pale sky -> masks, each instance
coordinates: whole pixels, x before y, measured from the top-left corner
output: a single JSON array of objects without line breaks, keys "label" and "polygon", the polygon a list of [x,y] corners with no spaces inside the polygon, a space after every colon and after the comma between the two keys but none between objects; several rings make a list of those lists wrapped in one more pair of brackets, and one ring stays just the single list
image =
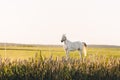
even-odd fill
[{"label": "pale sky", "polygon": [[0,42],[18,43],[37,44],[63,44],[60,42],[62,35],[62,34],[66,34],[69,40],[74,41],[83,41],[87,43],[88,44],[101,44],[116,45],[120,45],[120,0],[0,0]]}]

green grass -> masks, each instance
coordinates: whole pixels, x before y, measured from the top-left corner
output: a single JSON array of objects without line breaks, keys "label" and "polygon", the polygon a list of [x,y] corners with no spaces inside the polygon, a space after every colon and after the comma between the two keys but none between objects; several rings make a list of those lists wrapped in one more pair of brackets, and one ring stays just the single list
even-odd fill
[{"label": "green grass", "polygon": [[[0,50],[0,56],[3,58],[9,58],[13,60],[16,59],[27,59],[31,57],[33,57],[37,54],[41,53],[44,58],[45,56],[46,58],[51,56],[51,55],[55,58],[57,57],[62,58],[60,57],[65,57],[66,55],[63,48],[61,47],[50,47],[46,46],[42,47],[16,47],[8,46],[7,49],[11,49],[9,48],[16,49],[32,49],[36,51],[32,51],[18,50],[5,50],[7,51],[3,50]],[[87,56],[93,55],[94,54],[98,56],[103,55],[110,57],[120,57],[120,48],[87,48]],[[79,54],[78,51],[74,51],[76,52],[70,52],[70,57],[75,58],[79,58]],[[0,48],[4,48],[2,47],[0,47]],[[6,55],[5,53],[6,51]],[[40,51],[41,49],[41,52]]]},{"label": "green grass", "polygon": [[103,56],[91,55],[86,58],[83,58],[83,60],[70,58],[68,60],[64,59],[66,58],[58,59],[59,58],[53,59],[53,57],[45,58],[40,55],[39,55],[34,58],[29,58],[29,60],[17,60],[11,61],[8,59],[3,60],[5,59],[0,58],[0,80],[119,80],[120,78],[120,70],[119,72],[120,66],[120,58],[116,58]]},{"label": "green grass", "polygon": [[[120,66],[120,48],[88,48],[87,51],[87,57],[85,57],[81,60],[80,58],[79,60],[79,55],[77,51],[69,53],[71,58],[70,57],[67,61],[65,58],[65,53],[62,47],[49,47],[45,46],[47,47],[6,47],[10,49],[11,48],[16,49],[20,49],[22,50],[0,50],[0,56],[1,54],[0,61],[0,80],[119,80],[120,78],[120,70],[119,72]],[[34,51],[26,51],[22,49],[31,49],[36,50]],[[40,51],[41,49],[41,53]],[[6,55],[5,53],[6,51]],[[9,58],[11,59],[8,59]]]}]

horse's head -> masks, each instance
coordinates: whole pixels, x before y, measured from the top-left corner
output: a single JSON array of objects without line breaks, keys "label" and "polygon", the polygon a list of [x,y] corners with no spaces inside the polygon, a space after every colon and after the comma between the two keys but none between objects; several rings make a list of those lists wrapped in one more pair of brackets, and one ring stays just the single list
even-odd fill
[{"label": "horse's head", "polygon": [[61,40],[61,42],[65,42],[63,41],[67,40],[66,35],[64,33]]}]

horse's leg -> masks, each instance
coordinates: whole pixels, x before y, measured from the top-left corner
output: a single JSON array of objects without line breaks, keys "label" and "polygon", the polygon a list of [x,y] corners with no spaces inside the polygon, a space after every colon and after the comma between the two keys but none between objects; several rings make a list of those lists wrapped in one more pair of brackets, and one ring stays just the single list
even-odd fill
[{"label": "horse's leg", "polygon": [[87,52],[86,51],[86,47],[83,47],[84,56],[86,56]]},{"label": "horse's leg", "polygon": [[66,50],[66,61],[69,57],[69,52],[70,51]]},{"label": "horse's leg", "polygon": [[79,50],[80,59],[82,59],[82,50],[83,49]]}]

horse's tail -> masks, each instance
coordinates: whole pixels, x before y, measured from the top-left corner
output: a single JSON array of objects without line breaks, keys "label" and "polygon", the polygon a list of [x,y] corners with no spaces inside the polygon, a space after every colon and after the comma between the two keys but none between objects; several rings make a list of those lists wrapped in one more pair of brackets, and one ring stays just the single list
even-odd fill
[{"label": "horse's tail", "polygon": [[81,42],[83,43],[86,48],[87,46],[88,45],[84,42]]},{"label": "horse's tail", "polygon": [[86,50],[87,44],[85,42],[81,42],[84,44],[83,50],[85,57],[87,55],[87,51]]}]

